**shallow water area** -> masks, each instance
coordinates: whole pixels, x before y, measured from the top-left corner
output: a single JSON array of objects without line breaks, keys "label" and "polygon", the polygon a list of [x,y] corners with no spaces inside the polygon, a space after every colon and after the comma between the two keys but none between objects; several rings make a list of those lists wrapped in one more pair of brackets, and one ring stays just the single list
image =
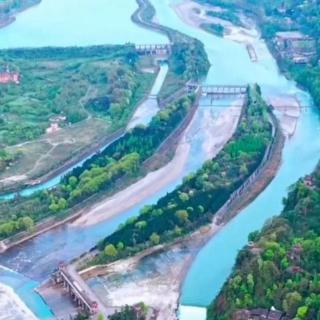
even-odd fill
[{"label": "shallow water area", "polygon": [[149,95],[145,101],[137,108],[130,121],[126,129],[131,129],[138,125],[143,125],[145,126],[149,124],[152,119],[157,113],[159,110],[159,105],[157,100],[157,96],[160,91],[164,81],[169,69],[168,64],[161,64],[158,74]]}]

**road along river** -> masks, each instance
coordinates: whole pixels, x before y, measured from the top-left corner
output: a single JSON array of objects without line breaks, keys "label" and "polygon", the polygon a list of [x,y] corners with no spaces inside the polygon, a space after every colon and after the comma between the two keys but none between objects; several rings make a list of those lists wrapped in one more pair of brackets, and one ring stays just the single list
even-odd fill
[{"label": "road along river", "polygon": [[[230,272],[238,250],[246,242],[247,234],[259,228],[265,220],[281,210],[281,199],[285,196],[287,188],[299,177],[311,172],[318,160],[320,152],[319,121],[318,114],[312,104],[309,96],[298,89],[294,83],[285,79],[278,71],[276,63],[261,40],[256,37],[254,44],[259,59],[257,63],[253,63],[248,56],[245,45],[210,35],[183,22],[170,7],[178,1],[164,0],[153,0],[159,22],[199,39],[204,43],[212,66],[205,82],[212,84],[244,84],[257,82],[261,85],[265,98],[273,98],[283,95],[297,97],[302,105],[309,106],[301,114],[296,131],[286,145],[284,152],[284,159],[278,175],[269,187],[246,209],[239,215],[204,248],[196,259],[183,286],[181,302],[181,319],[203,320],[204,311],[202,308],[192,308],[196,306],[205,307],[216,294]],[[208,156],[204,142],[211,138],[201,130],[203,120],[211,115],[213,122],[217,119],[213,106],[210,112],[204,107],[199,109],[190,128],[189,151],[187,160],[177,178],[160,190],[119,215],[108,220],[84,227],[67,225],[39,237],[4,254],[0,258],[1,263],[30,277],[10,272],[8,284],[20,281],[16,291],[37,316],[44,319],[49,317],[48,310],[37,295],[31,293],[35,283],[29,278],[41,281],[47,278],[51,271],[61,260],[68,260],[80,254],[92,246],[100,239],[117,228],[119,224],[129,217],[137,214],[138,210],[145,204],[153,203],[162,196],[179,184],[183,176],[199,167]],[[67,12],[62,5],[67,2],[60,0],[45,0],[41,5],[20,15],[17,21],[6,29],[0,30],[0,43],[1,47],[28,45],[38,46],[51,44],[64,45],[125,42],[127,40],[140,42],[148,40],[141,35],[147,30],[134,28],[129,17],[136,7],[134,0],[108,1],[108,6],[101,0],[68,0],[67,7],[73,3],[73,10]],[[86,31],[82,23],[83,17],[78,13],[85,7],[98,5],[111,18],[100,20],[92,13],[90,28]],[[34,34],[39,38],[26,44],[25,29],[36,25],[48,35],[51,31],[52,37],[39,35],[36,29],[27,29],[29,34]],[[100,33],[102,22],[113,28],[114,24],[120,28],[116,33],[119,41],[114,41],[114,34],[106,29]],[[9,271],[0,271],[0,281],[5,282]],[[51,24],[56,25],[58,20],[64,33],[58,26],[56,34]],[[74,26],[68,19],[76,23],[78,31],[75,38]],[[136,36],[126,32],[131,28],[136,30]],[[90,16],[90,10],[83,10],[84,17]],[[26,292],[18,291],[22,287],[29,287]],[[47,9],[48,23],[46,19],[43,4]],[[153,33],[152,42],[159,34]],[[27,19],[24,15],[33,16]],[[3,40],[2,32],[7,41]],[[120,25],[118,19],[122,21]]]}]

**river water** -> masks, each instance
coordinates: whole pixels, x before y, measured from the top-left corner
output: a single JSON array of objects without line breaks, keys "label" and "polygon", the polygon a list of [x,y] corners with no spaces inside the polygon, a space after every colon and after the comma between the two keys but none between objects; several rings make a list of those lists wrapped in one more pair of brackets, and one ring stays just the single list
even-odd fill
[{"label": "river water", "polygon": [[[196,258],[183,286],[181,301],[181,320],[203,320],[205,316],[204,309],[219,291],[230,272],[238,250],[246,243],[248,233],[261,227],[266,220],[281,211],[281,202],[287,191],[288,187],[300,177],[312,171],[316,164],[320,154],[319,115],[315,108],[311,107],[311,101],[308,95],[300,91],[293,82],[286,80],[278,71],[277,65],[262,41],[256,41],[255,45],[259,59],[259,63],[251,63],[244,45],[210,35],[200,30],[188,26],[180,20],[169,6],[180,1],[166,0],[151,0],[157,11],[157,17],[160,23],[174,28],[199,39],[204,43],[212,66],[205,82],[212,84],[244,84],[258,82],[261,86],[265,97],[281,94],[296,94],[304,106],[308,106],[302,114],[295,134],[285,146],[283,163],[277,176],[267,189],[207,244]],[[16,23],[0,31],[0,47],[56,45],[77,45],[105,43],[144,42],[159,42],[167,40],[159,35],[137,27],[130,22],[130,15],[136,7],[134,0],[45,0],[38,7],[20,15]],[[81,229],[68,225],[48,233],[1,256],[0,263],[38,281],[44,280],[52,269],[60,262],[77,256],[113,230],[128,217],[137,214],[138,210],[145,204],[154,202],[176,186],[180,180],[171,184],[139,205],[117,217],[100,224]],[[27,293],[16,291],[42,320],[48,318],[48,309],[30,289]],[[202,136],[193,145],[192,155],[184,173],[197,168],[203,159],[199,155]],[[11,279],[19,279],[21,286],[33,286],[34,282],[24,276],[10,273]],[[13,280],[7,281],[8,272],[0,271],[0,280],[10,285]]]},{"label": "river water", "polygon": [[[217,84],[240,84],[257,82],[262,88],[263,96],[267,98],[278,95],[296,95],[303,107],[301,116],[295,134],[287,143],[283,152],[283,162],[277,176],[264,192],[250,205],[246,208],[235,218],[203,248],[195,260],[188,274],[183,286],[181,299],[180,320],[205,320],[205,313],[202,307],[206,307],[218,293],[231,271],[238,251],[246,244],[249,233],[261,228],[266,220],[280,213],[282,208],[282,199],[287,195],[288,187],[306,174],[312,172],[319,160],[320,152],[320,126],[318,109],[314,107],[308,94],[299,90],[294,82],[288,80],[279,73],[277,65],[263,41],[259,40],[254,43],[259,59],[259,63],[252,63],[247,53],[245,45],[216,37],[188,26],[182,22],[172,10],[168,10],[168,6],[174,2],[169,0],[159,1],[151,0],[157,11],[157,17],[160,23],[177,29],[200,40],[204,43],[212,65],[206,83]],[[177,3],[181,1],[173,1]]]},{"label": "river water", "polygon": [[0,48],[25,47],[58,46],[77,46],[107,44],[123,44],[128,42],[132,42],[141,44],[146,43],[163,43],[167,42],[167,38],[160,34],[156,34],[146,29],[142,29],[131,22],[131,15],[137,8],[137,3],[133,0],[43,0],[40,4],[18,15],[16,22],[1,30],[0,31]]}]

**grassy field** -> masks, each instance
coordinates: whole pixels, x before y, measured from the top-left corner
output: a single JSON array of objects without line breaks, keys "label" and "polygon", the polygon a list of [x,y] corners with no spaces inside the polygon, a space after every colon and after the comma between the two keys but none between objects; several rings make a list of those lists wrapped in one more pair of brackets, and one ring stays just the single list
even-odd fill
[{"label": "grassy field", "polygon": [[37,178],[60,165],[70,158],[124,125],[137,104],[149,90],[156,74],[145,73],[140,70],[139,64],[130,48],[116,47],[112,50],[87,52],[83,49],[66,49],[58,52],[48,49],[33,50],[35,58],[31,60],[29,50],[15,51],[0,51],[0,70],[5,71],[9,66],[9,72],[18,72],[20,76],[20,83],[0,84],[0,145],[4,151],[12,157],[12,162],[0,172],[0,187],[4,188],[14,183]]}]

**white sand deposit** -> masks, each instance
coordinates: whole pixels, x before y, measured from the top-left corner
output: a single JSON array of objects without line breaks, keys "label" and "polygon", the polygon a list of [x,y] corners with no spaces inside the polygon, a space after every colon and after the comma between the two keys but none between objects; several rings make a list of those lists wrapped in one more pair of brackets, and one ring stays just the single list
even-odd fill
[{"label": "white sand deposit", "polygon": [[0,320],[37,320],[36,316],[33,314],[23,302],[15,293],[11,288],[5,285],[0,283]]}]

